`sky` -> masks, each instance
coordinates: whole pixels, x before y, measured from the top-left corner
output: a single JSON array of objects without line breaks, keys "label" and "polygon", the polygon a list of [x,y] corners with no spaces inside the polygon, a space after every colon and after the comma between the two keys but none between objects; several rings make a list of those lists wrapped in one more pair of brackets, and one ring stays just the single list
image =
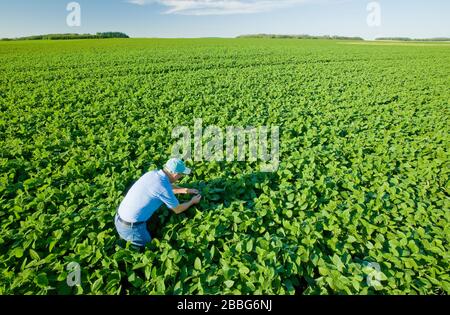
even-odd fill
[{"label": "sky", "polygon": [[110,31],[121,31],[133,37],[234,37],[239,35],[260,33],[359,36],[369,40],[378,37],[410,37],[415,38],[450,37],[450,0],[262,0],[77,0],[79,7],[79,25],[68,25],[67,20],[68,15],[75,16],[73,5],[69,11],[67,7],[71,0],[0,0],[0,38],[53,33],[92,33]]}]

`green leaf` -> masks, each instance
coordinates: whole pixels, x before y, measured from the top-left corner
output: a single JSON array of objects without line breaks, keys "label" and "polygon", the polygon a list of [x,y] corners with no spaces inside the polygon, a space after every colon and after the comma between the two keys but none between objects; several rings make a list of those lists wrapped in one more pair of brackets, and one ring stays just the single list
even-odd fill
[{"label": "green leaf", "polygon": [[197,270],[201,270],[202,269],[202,265],[201,261],[199,257],[196,257],[194,264],[194,268]]},{"label": "green leaf", "polygon": [[360,289],[360,281],[356,280],[358,279],[353,279],[352,282],[352,284],[355,289],[355,290],[359,291]]},{"label": "green leaf", "polygon": [[40,257],[37,252],[30,248],[29,251],[31,258],[33,258],[35,260],[39,261],[40,259]]},{"label": "green leaf", "polygon": [[345,267],[340,258],[340,257],[335,254],[334,254],[332,258],[332,260],[334,264],[341,273],[344,267]]},{"label": "green leaf", "polygon": [[52,250],[56,244],[58,240],[56,239],[55,239],[51,241],[49,245],[49,252],[52,252]]},{"label": "green leaf", "polygon": [[324,276],[328,275],[328,269],[325,267],[320,266],[319,265],[318,270],[320,274],[320,275]]},{"label": "green leaf", "polygon": [[137,263],[139,264],[135,264],[132,269],[132,270],[141,269],[139,268],[144,268],[149,264],[141,263]]},{"label": "green leaf", "polygon": [[291,294],[295,293],[295,289],[291,281],[290,280],[286,280],[284,283],[286,287]]},{"label": "green leaf", "polygon": [[158,278],[157,283],[157,289],[158,293],[163,294],[165,293],[166,287],[164,281],[164,279],[162,278]]},{"label": "green leaf", "polygon": [[253,248],[253,239],[251,239],[247,242],[246,247],[247,252],[251,252]]},{"label": "green leaf", "polygon": [[224,283],[227,288],[231,288],[233,286],[234,282],[233,280],[228,280],[224,282]]},{"label": "green leaf", "polygon": [[255,291],[256,288],[252,282],[248,281],[247,280],[246,284],[250,290]]},{"label": "green leaf", "polygon": [[11,252],[11,254],[15,256],[17,258],[21,258],[23,255],[23,249],[19,247],[14,248]]},{"label": "green leaf", "polygon": [[48,279],[46,273],[41,273],[37,275],[35,279],[35,283],[40,287],[44,287],[43,288],[48,286]]},{"label": "green leaf", "polygon": [[94,292],[98,292],[103,282],[103,277],[101,277],[95,281],[92,285],[91,290]]},{"label": "green leaf", "polygon": [[243,265],[239,268],[239,272],[242,274],[248,274],[250,271],[250,269]]}]

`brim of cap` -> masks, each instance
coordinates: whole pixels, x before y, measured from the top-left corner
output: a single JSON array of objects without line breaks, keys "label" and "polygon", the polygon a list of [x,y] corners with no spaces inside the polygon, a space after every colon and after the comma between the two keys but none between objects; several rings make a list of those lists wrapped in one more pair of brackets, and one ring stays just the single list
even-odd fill
[{"label": "brim of cap", "polygon": [[185,171],[184,169],[183,174],[188,175],[191,173],[191,169],[187,167],[185,167]]}]

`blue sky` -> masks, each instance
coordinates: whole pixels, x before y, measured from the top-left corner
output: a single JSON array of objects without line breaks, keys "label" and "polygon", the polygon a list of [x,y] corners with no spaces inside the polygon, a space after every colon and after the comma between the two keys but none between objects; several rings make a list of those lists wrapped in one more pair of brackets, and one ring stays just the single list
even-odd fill
[{"label": "blue sky", "polygon": [[[77,0],[81,8],[81,25],[73,27],[67,26],[66,17],[70,13],[65,9],[70,0],[0,0],[0,37],[14,37],[50,33],[91,33],[106,31],[122,31],[133,37],[232,37],[243,34],[263,33],[361,36],[367,39],[383,36],[403,36],[419,38],[432,37],[450,37],[450,1],[446,0],[265,0]],[[379,2],[381,10],[380,26],[368,26],[367,21],[368,12],[367,5],[371,2]]]}]

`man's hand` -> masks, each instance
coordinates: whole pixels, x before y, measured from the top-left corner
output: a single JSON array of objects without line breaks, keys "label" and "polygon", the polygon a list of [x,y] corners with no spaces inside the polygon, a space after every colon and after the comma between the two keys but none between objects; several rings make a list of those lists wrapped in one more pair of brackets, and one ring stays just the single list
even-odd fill
[{"label": "man's hand", "polygon": [[179,214],[183,212],[193,205],[196,204],[198,204],[200,201],[202,196],[199,194],[195,195],[197,196],[192,197],[192,199],[191,200],[179,205],[176,207],[172,209],[176,214]]},{"label": "man's hand", "polygon": [[199,194],[199,191],[197,189],[193,189],[185,188],[174,185],[172,185],[173,192],[176,194]]},{"label": "man's hand", "polygon": [[187,194],[194,194],[198,195],[199,193],[200,192],[196,189],[189,189],[189,187],[186,191]]},{"label": "man's hand", "polygon": [[200,201],[202,196],[199,194],[195,195],[193,198],[192,196],[191,203],[194,204],[198,204]]}]

